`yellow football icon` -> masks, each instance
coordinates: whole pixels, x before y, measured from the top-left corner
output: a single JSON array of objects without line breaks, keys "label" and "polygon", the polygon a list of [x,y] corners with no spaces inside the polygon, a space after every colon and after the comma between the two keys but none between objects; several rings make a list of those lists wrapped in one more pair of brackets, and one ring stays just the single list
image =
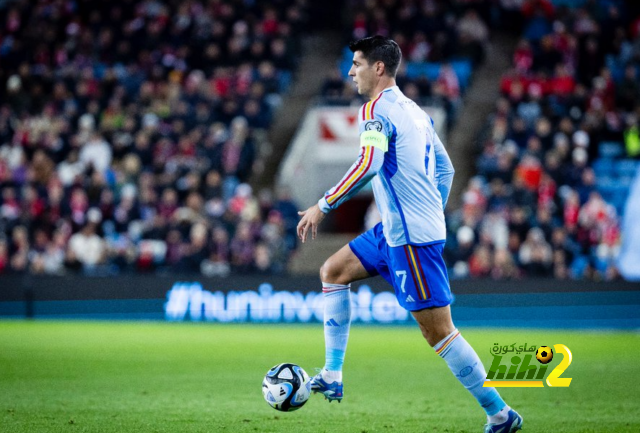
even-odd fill
[{"label": "yellow football icon", "polygon": [[536,354],[536,358],[540,363],[544,364],[548,364],[553,358],[553,352],[551,348],[547,346],[542,346],[537,349]]}]

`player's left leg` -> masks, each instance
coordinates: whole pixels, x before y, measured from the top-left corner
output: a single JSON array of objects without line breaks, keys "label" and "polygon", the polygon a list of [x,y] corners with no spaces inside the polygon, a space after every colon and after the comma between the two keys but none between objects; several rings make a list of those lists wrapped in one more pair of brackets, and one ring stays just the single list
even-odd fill
[{"label": "player's left leg", "polygon": [[342,371],[350,329],[351,315],[350,283],[370,276],[358,258],[352,251],[349,245],[346,245],[328,259],[327,259],[321,268],[320,273],[323,289],[324,311],[325,359],[325,364],[320,373],[312,379],[312,390],[323,394],[328,401],[336,400],[341,401],[343,397]]},{"label": "player's left leg", "polygon": [[381,251],[381,246],[385,245],[382,230],[382,225],[378,224],[373,228],[362,234],[342,248],[325,262],[320,271],[320,275],[323,287],[324,308],[325,360],[325,365],[321,372],[312,379],[312,391],[324,394],[327,399],[340,401],[343,396],[342,371],[349,334],[351,317],[350,283],[380,274],[389,281],[388,269],[385,260],[385,256]]}]

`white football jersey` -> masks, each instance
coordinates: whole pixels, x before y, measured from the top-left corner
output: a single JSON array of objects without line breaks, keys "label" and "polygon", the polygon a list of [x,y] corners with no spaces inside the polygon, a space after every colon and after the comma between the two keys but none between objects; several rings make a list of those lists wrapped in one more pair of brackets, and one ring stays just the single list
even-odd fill
[{"label": "white football jersey", "polygon": [[341,181],[326,193],[319,203],[320,208],[326,212],[338,206],[353,195],[371,179],[375,199],[382,218],[383,232],[389,246],[414,245],[418,246],[444,242],[446,238],[444,210],[453,179],[454,170],[443,144],[435,132],[432,119],[413,101],[407,97],[395,86],[382,91],[376,98],[363,105],[359,113],[359,126],[362,147],[360,157]]}]

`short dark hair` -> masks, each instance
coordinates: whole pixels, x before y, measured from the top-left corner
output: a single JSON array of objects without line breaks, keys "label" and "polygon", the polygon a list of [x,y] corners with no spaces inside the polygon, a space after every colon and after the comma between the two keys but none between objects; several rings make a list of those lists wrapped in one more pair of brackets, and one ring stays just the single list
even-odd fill
[{"label": "short dark hair", "polygon": [[350,43],[349,47],[352,52],[361,51],[364,57],[369,64],[379,61],[383,62],[385,66],[385,71],[388,76],[395,77],[402,56],[401,51],[397,43],[391,39],[380,35],[376,35],[371,37],[367,37]]}]

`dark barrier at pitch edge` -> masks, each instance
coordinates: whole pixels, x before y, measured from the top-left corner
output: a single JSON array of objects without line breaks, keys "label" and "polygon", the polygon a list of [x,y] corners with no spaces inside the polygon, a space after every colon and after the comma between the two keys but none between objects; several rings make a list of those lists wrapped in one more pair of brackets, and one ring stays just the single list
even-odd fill
[{"label": "dark barrier at pitch edge", "polygon": [[[317,277],[237,277],[225,279],[179,278],[140,276],[109,278],[61,277],[26,277],[0,277],[0,318],[5,317],[153,320],[228,322],[316,322],[322,320],[322,298]],[[626,328],[640,328],[640,284],[626,283],[600,283],[577,281],[537,280],[499,281],[487,280],[454,280],[451,285],[456,298],[452,308],[455,321],[462,326],[480,326]],[[397,303],[387,283],[379,277],[352,285],[352,298],[355,322],[389,324],[409,323],[412,319]]]}]

